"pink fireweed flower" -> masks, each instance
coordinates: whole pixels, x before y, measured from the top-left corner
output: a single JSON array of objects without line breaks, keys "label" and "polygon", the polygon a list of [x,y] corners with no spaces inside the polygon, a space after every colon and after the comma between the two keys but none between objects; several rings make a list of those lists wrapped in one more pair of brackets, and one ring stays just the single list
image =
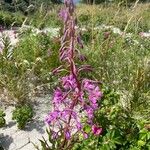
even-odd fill
[{"label": "pink fireweed flower", "polygon": [[76,125],[77,129],[80,130],[83,128],[82,124],[79,122],[77,122]]},{"label": "pink fireweed flower", "polygon": [[52,137],[53,139],[57,139],[58,137],[58,132],[52,131]]},{"label": "pink fireweed flower", "polygon": [[76,112],[70,109],[66,109],[61,112],[61,117],[66,120],[68,120],[70,115],[72,116],[72,119],[76,120],[77,118],[77,116]]},{"label": "pink fireweed flower", "polygon": [[99,135],[102,133],[102,128],[98,127],[94,124],[92,127],[92,130],[93,134],[98,136]]},{"label": "pink fireweed flower", "polygon": [[71,137],[71,135],[69,131],[66,131],[65,134],[66,139],[69,140]]},{"label": "pink fireweed flower", "polygon": [[54,93],[53,103],[56,104],[58,104],[62,102],[64,95],[63,97],[63,93],[60,88],[57,88]]},{"label": "pink fireweed flower", "polygon": [[59,117],[60,116],[60,112],[57,110],[54,111],[49,113],[50,114],[46,117],[45,121],[47,124],[51,124],[51,123],[56,121]]},{"label": "pink fireweed flower", "polygon": [[88,81],[90,80],[85,79],[83,82],[83,88],[87,91],[89,92],[94,90],[95,86],[94,84],[90,84],[92,83]]},{"label": "pink fireweed flower", "polygon": [[98,106],[96,105],[99,100],[100,100],[102,96],[102,92],[100,90],[99,85],[98,87],[97,83],[92,83],[92,82],[88,80],[84,80],[83,83],[83,89],[87,92],[88,98],[90,102],[93,106]]},{"label": "pink fireweed flower", "polygon": [[61,81],[62,80],[63,87],[66,89],[74,89],[78,86],[77,85],[75,78],[74,79],[73,75],[69,75],[69,76],[62,77]]},{"label": "pink fireweed flower", "polygon": [[93,90],[94,91],[90,91],[89,94],[89,100],[93,103],[95,104],[95,102],[96,104],[98,100],[102,97],[102,93],[97,85]]},{"label": "pink fireweed flower", "polygon": [[83,135],[86,140],[88,138],[88,134],[85,132],[83,132]]},{"label": "pink fireweed flower", "polygon": [[92,120],[94,116],[94,109],[92,107],[88,106],[85,108],[85,110],[90,121],[91,120]]},{"label": "pink fireweed flower", "polygon": [[61,9],[59,13],[59,17],[65,22],[67,21],[68,17],[68,11],[65,9]]}]

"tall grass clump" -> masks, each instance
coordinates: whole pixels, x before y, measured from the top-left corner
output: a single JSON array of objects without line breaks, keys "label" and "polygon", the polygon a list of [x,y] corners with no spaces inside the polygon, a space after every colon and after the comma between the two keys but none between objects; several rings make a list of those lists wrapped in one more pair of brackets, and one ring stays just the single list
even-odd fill
[{"label": "tall grass clump", "polygon": [[37,87],[42,87],[40,88],[46,87],[46,89],[51,87],[52,84],[50,82],[53,80],[50,73],[50,70],[54,68],[59,66],[58,55],[58,48],[60,44],[59,39],[58,41],[57,37],[53,37],[49,34],[43,33],[45,32],[34,35],[31,31],[26,31],[26,33],[22,33],[19,37],[19,41],[18,42],[15,46],[11,46],[10,40],[5,34],[3,37],[3,48],[1,53],[0,54],[0,79],[1,93],[6,96],[3,99],[8,102],[6,103],[13,104],[22,104],[30,102],[31,96],[32,94],[33,96],[36,91],[37,93]]},{"label": "tall grass clump", "polygon": [[136,33],[140,31],[148,31],[150,27],[149,19],[148,18],[150,17],[149,13],[149,9],[150,9],[149,3],[145,3],[147,4],[138,4],[135,8],[133,3],[131,7],[125,7],[120,5],[110,4],[109,4],[106,6],[102,4],[98,5],[88,5],[82,4],[78,5],[77,10],[77,17],[79,22],[78,26],[79,25],[82,27],[86,27],[90,28],[99,26],[103,24],[108,25],[112,25],[121,29],[122,30],[124,30],[129,20],[131,20],[129,23],[127,30],[127,32],[131,32]]}]

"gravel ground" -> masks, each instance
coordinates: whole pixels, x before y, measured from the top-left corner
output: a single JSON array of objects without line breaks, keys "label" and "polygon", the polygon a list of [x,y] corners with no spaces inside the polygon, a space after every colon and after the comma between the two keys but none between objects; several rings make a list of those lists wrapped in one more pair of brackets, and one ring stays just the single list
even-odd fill
[{"label": "gravel ground", "polygon": [[4,149],[5,150],[35,150],[35,148],[32,143],[32,142],[37,145],[40,145],[40,143],[38,139],[41,139],[43,135],[46,139],[47,137],[47,136],[45,132],[46,126],[44,122],[44,119],[47,114],[50,110],[50,102],[51,96],[49,95],[45,95],[47,96],[39,97],[35,97],[33,101],[34,101],[34,107],[33,107],[35,114],[32,121],[28,123],[25,129],[23,130],[19,130],[17,127],[16,123],[13,121],[12,120],[12,112],[14,109],[14,107],[10,106],[5,110],[6,116],[5,118],[7,123],[5,127],[1,128],[0,129],[0,150],[1,150],[1,145]]}]

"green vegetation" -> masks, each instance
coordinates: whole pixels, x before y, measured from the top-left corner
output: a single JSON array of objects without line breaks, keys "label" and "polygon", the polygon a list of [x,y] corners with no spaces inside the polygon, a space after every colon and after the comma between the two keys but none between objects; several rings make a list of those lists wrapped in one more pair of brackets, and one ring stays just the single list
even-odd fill
[{"label": "green vegetation", "polygon": [[59,0],[1,0],[0,3],[0,7],[2,10],[6,10],[12,12],[18,12],[18,11],[23,13],[25,14],[32,13],[39,7],[40,7],[41,4],[44,4],[45,6],[55,4],[59,4],[62,2]]},{"label": "green vegetation", "polygon": [[80,25],[82,27],[87,27],[91,29],[94,27],[97,27],[103,24],[106,25],[112,25],[112,26],[120,28],[123,31],[127,32],[131,32],[134,34],[136,34],[141,31],[148,31],[150,27],[150,22],[148,18],[150,17],[149,10],[150,12],[150,5],[148,4],[142,4],[136,5],[132,4],[132,7],[126,7],[128,8],[119,5],[109,4],[108,6],[102,5],[92,5],[92,6],[82,4],[84,5],[80,5],[77,7],[77,11],[78,25]]},{"label": "green vegetation", "polygon": [[[95,137],[91,135],[88,139],[75,144],[73,150],[119,150],[150,150],[150,119],[149,121],[150,108],[150,42],[149,38],[140,36],[139,32],[148,32],[150,29],[150,5],[149,3],[133,5],[132,3],[130,7],[125,7],[121,5],[112,4],[104,5],[86,5],[84,4],[78,5],[76,13],[78,25],[81,31],[81,36],[84,47],[82,53],[86,58],[85,64],[90,64],[93,68],[93,72],[89,73],[82,73],[82,76],[91,78],[102,82],[103,97],[101,101],[100,100],[101,109],[96,112],[95,117],[96,120],[103,129],[102,135]],[[36,10],[26,13],[25,10],[15,12],[15,10],[8,10],[6,4],[0,12],[0,24],[5,27],[20,26],[23,24],[29,25],[41,29],[50,27],[51,31],[53,27],[60,28],[57,35],[53,36],[52,32],[48,33],[41,32],[37,34],[31,29],[17,31],[19,41],[13,48],[10,43],[10,39],[6,36],[2,36],[4,47],[1,54],[0,50],[0,94],[3,93],[7,95],[7,99],[5,101],[10,105],[15,103],[18,106],[13,113],[13,118],[18,124],[18,129],[23,129],[28,121],[32,118],[33,114],[32,108],[27,105],[31,103],[31,97],[38,93],[39,87],[43,87],[45,91],[51,92],[51,90],[57,83],[54,76],[52,76],[52,70],[60,65],[59,57],[58,56],[60,45],[60,39],[62,23],[58,16],[58,10],[62,7],[53,4],[47,7],[43,4]],[[5,125],[4,113],[0,110],[0,127]],[[114,27],[120,29],[121,33],[114,33]],[[27,9],[29,5],[28,3],[24,3]],[[41,141],[42,145],[47,145],[47,143]],[[55,144],[58,144],[50,138],[50,140]],[[17,9],[21,7],[18,3]],[[9,7],[14,5],[9,4]]]},{"label": "green vegetation", "polygon": [[122,108],[119,102],[120,98],[119,94],[118,94],[114,91],[112,91],[108,88],[105,87],[103,90],[104,96],[100,103],[101,103],[101,109],[95,114],[95,118],[99,123],[99,125],[103,128],[103,132],[101,136],[97,137],[91,135],[91,137],[83,142],[76,144],[73,150],[84,150],[88,149],[93,150],[114,150],[118,149],[123,150],[140,150],[144,149],[145,150],[149,150],[150,146],[150,133],[147,128],[147,126],[150,122],[148,122],[145,120],[139,118],[135,118],[138,116],[133,117],[131,112],[128,110],[122,109]]},{"label": "green vegetation", "polygon": [[37,85],[38,86],[46,86],[51,87],[51,84],[48,84],[53,80],[50,71],[54,68],[59,65],[58,54],[59,42],[56,38],[51,38],[51,35],[47,35],[43,33],[39,33],[39,34],[35,36],[31,31],[25,31],[27,32],[21,34],[22,37],[20,41],[15,48],[14,48],[12,53],[9,52],[10,44],[9,38],[7,37],[4,38],[4,42],[5,46],[3,50],[3,54],[0,54],[0,86],[2,91],[4,88],[8,95],[10,100],[14,100],[9,102],[11,104],[16,103],[16,105],[25,104],[25,103],[29,103],[30,101],[31,96],[35,93]]},{"label": "green vegetation", "polygon": [[32,119],[33,115],[33,111],[31,106],[27,105],[23,105],[25,106],[18,107],[13,111],[12,118],[14,120],[16,120],[18,128],[20,129],[24,129],[27,123],[28,122]]},{"label": "green vegetation", "polygon": [[4,111],[0,109],[0,128],[4,126],[6,123],[5,119],[4,116],[5,118],[5,113],[3,112]]}]

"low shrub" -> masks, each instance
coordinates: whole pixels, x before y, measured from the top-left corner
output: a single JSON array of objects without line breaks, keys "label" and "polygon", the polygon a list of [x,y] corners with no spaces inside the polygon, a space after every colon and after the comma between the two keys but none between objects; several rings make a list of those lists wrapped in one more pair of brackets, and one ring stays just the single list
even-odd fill
[{"label": "low shrub", "polygon": [[0,128],[4,126],[6,124],[5,117],[4,119],[5,115],[4,111],[0,109]]},{"label": "low shrub", "polygon": [[14,120],[16,120],[18,128],[20,129],[24,129],[27,123],[28,122],[32,119],[33,115],[33,111],[31,106],[27,105],[19,107],[18,107],[13,111],[12,118]]}]

